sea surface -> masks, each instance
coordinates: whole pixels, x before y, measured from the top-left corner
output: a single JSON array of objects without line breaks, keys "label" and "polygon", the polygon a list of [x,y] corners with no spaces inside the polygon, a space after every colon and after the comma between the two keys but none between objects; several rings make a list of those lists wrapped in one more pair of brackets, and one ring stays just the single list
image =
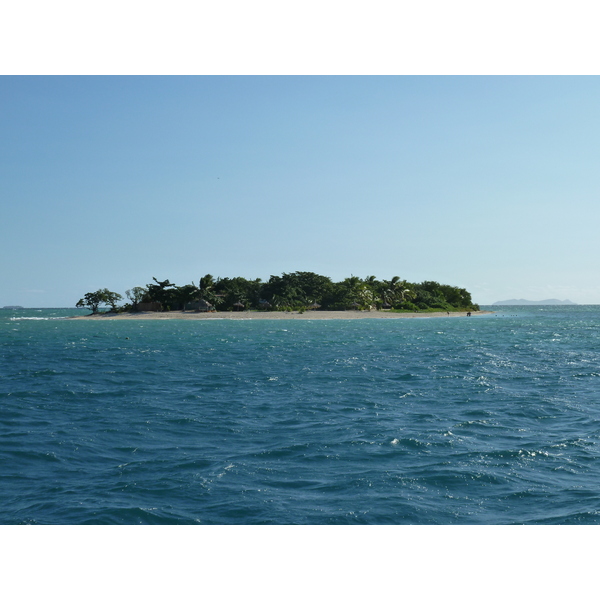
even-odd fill
[{"label": "sea surface", "polygon": [[499,306],[493,315],[428,319],[300,321],[163,320],[155,321],[73,320],[65,317],[86,312],[66,309],[0,310],[0,524],[594,524],[600,522],[600,306]]}]

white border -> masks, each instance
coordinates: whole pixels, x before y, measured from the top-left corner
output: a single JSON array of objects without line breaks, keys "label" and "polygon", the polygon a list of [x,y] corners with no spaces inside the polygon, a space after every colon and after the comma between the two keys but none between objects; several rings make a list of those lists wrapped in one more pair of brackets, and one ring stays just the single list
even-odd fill
[{"label": "white border", "polygon": [[595,4],[574,0],[570,2],[454,0],[392,1],[311,0],[297,1],[272,0],[170,1],[108,0],[104,2],[23,0],[3,3],[0,9],[0,74],[385,74],[598,74],[599,67]]}]

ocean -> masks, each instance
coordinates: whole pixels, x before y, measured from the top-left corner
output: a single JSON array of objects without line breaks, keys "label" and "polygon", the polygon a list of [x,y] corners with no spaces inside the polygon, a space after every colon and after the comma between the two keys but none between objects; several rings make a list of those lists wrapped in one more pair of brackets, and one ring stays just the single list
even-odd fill
[{"label": "ocean", "polygon": [[86,314],[74,309],[0,310],[0,524],[278,524],[348,525],[353,524],[597,524],[600,520],[600,306],[500,306],[494,314],[467,318],[289,321],[174,320],[152,321],[70,320],[66,316]]}]

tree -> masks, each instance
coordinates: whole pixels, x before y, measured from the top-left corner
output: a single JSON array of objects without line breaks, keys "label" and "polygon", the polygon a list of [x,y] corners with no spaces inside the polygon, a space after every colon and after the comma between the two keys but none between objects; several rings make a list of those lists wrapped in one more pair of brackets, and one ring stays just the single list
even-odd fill
[{"label": "tree", "polygon": [[[197,287],[192,283],[187,285],[175,288],[175,295],[174,297],[175,303],[180,309],[185,310],[185,305],[197,299],[199,291]],[[171,308],[175,308],[174,306]]]},{"label": "tree", "polygon": [[103,297],[103,301],[106,305],[110,305],[112,311],[117,311],[117,302],[121,301],[123,298],[119,293],[112,292],[107,289],[105,287],[102,291]]},{"label": "tree", "polygon": [[215,282],[214,287],[215,301],[221,301],[224,309],[229,310],[233,310],[236,305],[242,304],[247,308],[258,308],[258,304],[260,297],[261,284],[260,279],[252,280],[247,280],[242,277],[236,277],[234,278],[227,278],[219,279]]},{"label": "tree", "polygon": [[388,303],[395,306],[398,306],[408,300],[413,300],[416,296],[416,294],[409,283],[405,280],[401,280],[399,276],[395,276],[389,281],[382,282],[386,285],[387,293]]},{"label": "tree", "polygon": [[216,295],[215,288],[216,283],[212,275],[206,274],[204,277],[200,278],[198,287],[199,291],[198,295],[199,299],[204,300],[213,306],[217,304],[221,299],[221,298]]},{"label": "tree", "polygon": [[[192,300],[219,306],[219,310],[231,310],[242,305],[247,309],[299,310],[318,305],[323,310],[337,310],[382,308],[407,309],[412,310],[434,308],[446,310],[456,309],[477,310],[469,292],[463,288],[440,284],[434,281],[425,281],[421,283],[410,283],[397,276],[380,281],[373,275],[363,278],[351,276],[340,282],[333,282],[330,278],[311,272],[298,271],[277,276],[272,275],[266,283],[259,279],[249,280],[242,277],[216,279],[210,274],[201,277],[197,286],[193,283],[178,287],[168,280],[160,281],[153,277],[153,282],[144,287],[135,287],[125,292],[133,310],[138,310],[138,305],[143,302],[158,302],[164,310],[182,310]],[[116,310],[121,296],[105,288],[86,294],[75,306],[90,308],[94,314],[98,312],[99,306],[105,304]]]},{"label": "tree", "polygon": [[159,281],[154,277],[155,284],[148,284],[147,289],[148,291],[145,300],[151,302],[157,302],[161,304],[164,310],[167,307],[172,307],[176,302],[175,284],[171,283],[168,279],[163,281]]},{"label": "tree", "polygon": [[361,306],[361,293],[364,284],[359,277],[352,276],[340,282],[333,284],[331,293],[325,298],[322,304],[324,308],[332,310],[346,310],[356,308]]},{"label": "tree", "polygon": [[126,291],[126,296],[131,302],[133,310],[136,311],[138,310],[138,304],[143,301],[144,297],[147,293],[147,289],[144,287],[137,286]]},{"label": "tree", "polygon": [[109,305],[111,306],[111,310],[116,311],[117,307],[116,305],[118,301],[122,300],[122,296],[118,293],[112,292],[106,288],[105,288],[92,292],[86,293],[84,297],[77,302],[76,307],[80,308],[85,307],[89,308],[93,314],[97,314],[100,304]]},{"label": "tree", "polygon": [[97,314],[99,306],[103,301],[100,289],[99,291],[86,293],[85,296],[76,303],[76,307],[81,308],[88,307],[92,312],[92,314]]}]

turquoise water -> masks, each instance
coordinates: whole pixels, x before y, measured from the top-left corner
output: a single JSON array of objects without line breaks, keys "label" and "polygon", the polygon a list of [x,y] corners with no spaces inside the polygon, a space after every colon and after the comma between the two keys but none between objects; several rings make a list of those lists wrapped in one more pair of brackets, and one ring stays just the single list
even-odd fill
[{"label": "turquoise water", "polygon": [[600,306],[500,307],[494,315],[468,318],[314,321],[87,321],[62,318],[82,312],[65,309],[0,311],[0,524],[85,524],[590,524],[600,522]]}]

